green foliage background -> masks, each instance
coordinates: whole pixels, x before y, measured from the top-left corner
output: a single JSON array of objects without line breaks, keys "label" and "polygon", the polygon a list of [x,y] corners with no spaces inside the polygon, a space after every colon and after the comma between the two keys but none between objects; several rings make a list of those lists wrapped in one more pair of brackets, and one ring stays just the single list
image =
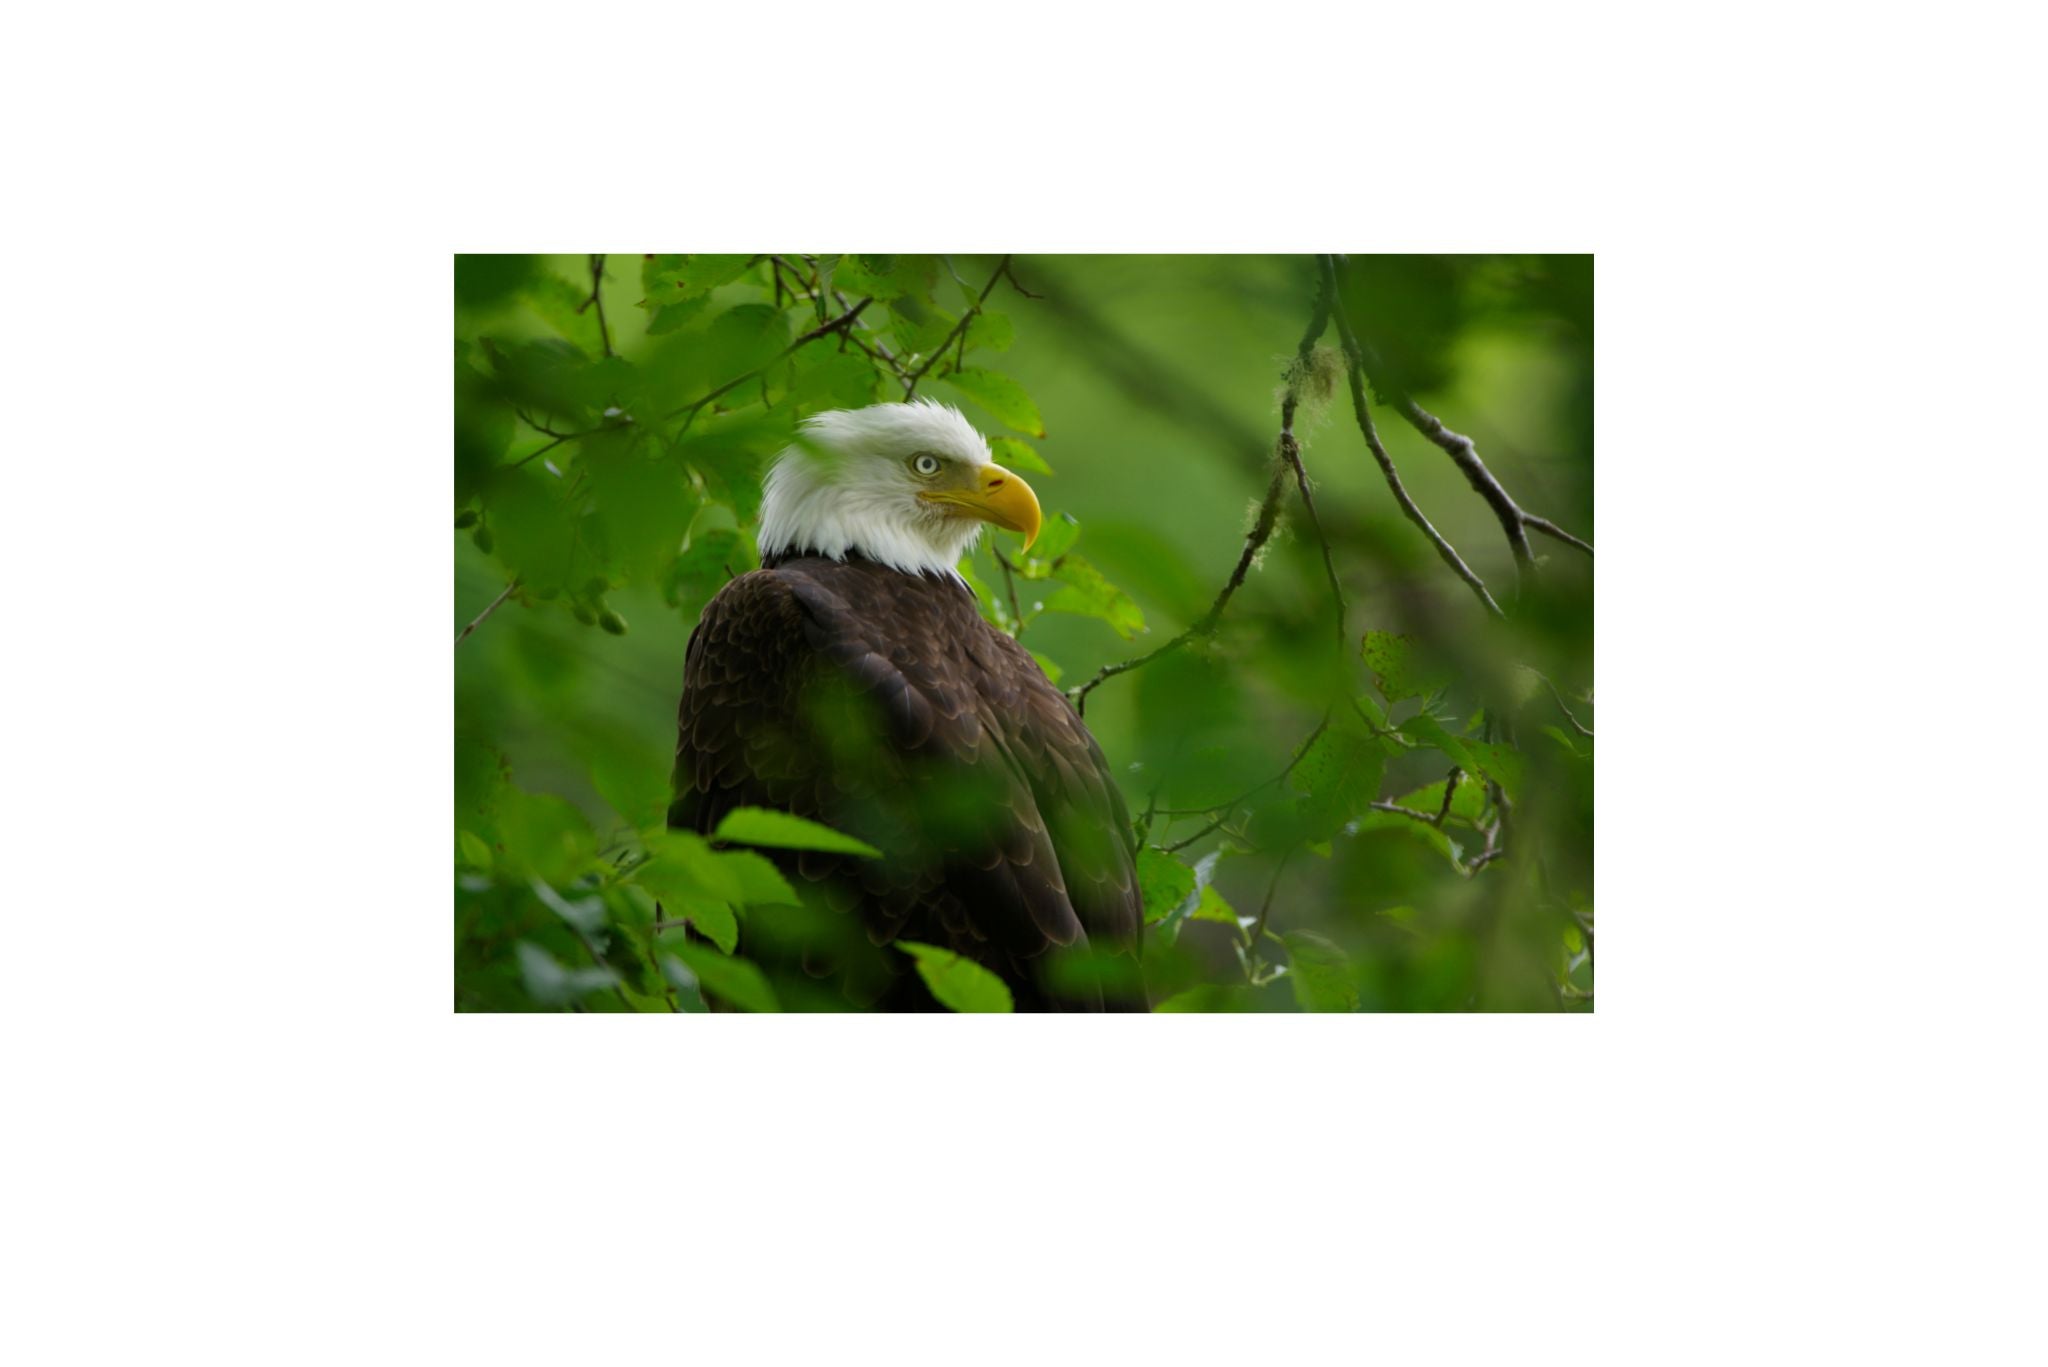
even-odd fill
[{"label": "green foliage background", "polygon": [[[760,256],[458,257],[455,264],[455,621],[456,666],[455,1004],[459,1010],[705,1010],[705,1000],[760,1011],[797,1004],[733,949],[747,920],[791,913],[789,888],[756,849],[833,840],[757,818],[711,842],[661,832],[685,646],[698,611],[728,576],[751,569],[760,470],[806,413],[920,394],[958,404],[1039,492],[1048,526],[1028,560],[1000,533],[964,566],[990,620],[1020,636],[1063,687],[1157,648],[1205,617],[1233,571],[1274,473],[1285,379],[1318,295],[1318,262],[1308,257],[1016,257]],[[1289,480],[1274,533],[1209,633],[1089,692],[1085,713],[1143,825],[1149,979],[1161,1008],[1197,1010],[1590,1009],[1592,998],[1592,558],[1539,535],[1535,572],[1519,583],[1500,522],[1449,458],[1397,414],[1406,393],[1465,435],[1522,507],[1592,541],[1592,260],[1585,257],[1409,257],[1346,261],[1340,299],[1372,358],[1371,415],[1410,495],[1507,610],[1490,617],[1396,505],[1353,417],[1335,328],[1295,376],[1297,435],[1322,537]],[[940,1000],[961,1010],[1007,1010],[1001,984],[940,952],[906,946]],[[1341,651],[1323,544],[1346,599]]]}]

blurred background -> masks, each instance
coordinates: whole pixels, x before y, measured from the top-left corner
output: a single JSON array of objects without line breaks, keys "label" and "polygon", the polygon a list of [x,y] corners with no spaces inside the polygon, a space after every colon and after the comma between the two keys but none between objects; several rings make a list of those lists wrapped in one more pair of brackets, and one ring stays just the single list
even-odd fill
[{"label": "blurred background", "polygon": [[[1358,424],[1336,326],[1297,364],[1323,276],[1315,257],[784,256],[457,257],[456,264],[456,772],[455,1006],[459,1009],[702,1009],[706,951],[650,926],[651,903],[618,875],[665,807],[685,649],[698,610],[729,574],[749,569],[759,470],[806,412],[896,398],[920,366],[916,394],[957,404],[1039,492],[1060,563],[1018,561],[1014,536],[978,548],[968,569],[992,621],[1015,632],[1065,688],[1164,644],[1204,616],[1231,575],[1272,481],[1289,366],[1300,407],[1294,424],[1323,539],[1288,476],[1273,533],[1209,636],[1090,690],[1084,712],[1144,829],[1150,978],[1156,1003],[1185,1010],[1592,1009],[1593,558],[1556,538],[1533,536],[1534,570],[1519,576],[1500,521],[1449,456],[1399,413],[1404,395],[1465,436],[1520,507],[1593,543],[1593,267],[1591,257],[1354,257],[1341,260],[1340,302],[1369,359],[1368,411],[1409,495],[1504,609],[1491,614],[1399,508]],[[1325,562],[1323,540],[1345,599],[1342,645]],[[788,1004],[769,982],[743,996],[760,1010]],[[868,298],[851,324],[785,352]]]}]

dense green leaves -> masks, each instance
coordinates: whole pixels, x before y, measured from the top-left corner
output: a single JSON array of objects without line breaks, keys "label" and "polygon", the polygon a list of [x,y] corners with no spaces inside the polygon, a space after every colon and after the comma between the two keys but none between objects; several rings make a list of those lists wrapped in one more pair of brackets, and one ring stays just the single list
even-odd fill
[{"label": "dense green leaves", "polygon": [[1008,986],[986,968],[949,950],[918,942],[898,941],[897,946],[914,958],[918,972],[935,999],[952,1011],[966,1013],[1006,1013],[1013,1010],[1013,998]]},{"label": "dense green leaves", "polygon": [[[1263,476],[1248,463],[1263,443],[1217,417],[1260,410],[1305,319],[1315,271],[1308,262],[1027,261],[1024,280],[1116,323],[1116,345],[1004,285],[991,259],[884,254],[698,254],[600,258],[605,329],[591,297],[591,256],[457,260],[454,530],[458,630],[495,605],[457,652],[456,1003],[463,1010],[766,1010],[819,1005],[788,938],[830,914],[777,866],[793,850],[872,858],[864,842],[781,812],[734,812],[710,839],[662,830],[685,643],[709,599],[755,567],[761,474],[810,413],[901,398],[915,369],[917,394],[964,405],[999,463],[1029,476],[1045,509],[1036,545],[989,537],[960,567],[987,619],[1020,638],[1049,678],[1074,686],[1204,618],[1236,559]],[[1147,981],[1162,1010],[1353,1010],[1582,1005],[1591,988],[1590,951],[1574,917],[1591,915],[1592,743],[1561,717],[1545,676],[1590,710],[1590,578],[1576,554],[1547,559],[1535,584],[1502,591],[1513,564],[1484,510],[1449,506],[1456,478],[1387,405],[1381,425],[1410,485],[1509,610],[1505,624],[1479,622],[1415,530],[1343,468],[1360,454],[1343,422],[1299,425],[1324,517],[1312,529],[1289,491],[1277,532],[1211,631],[1092,692],[1087,715],[1141,835]],[[1453,387],[1420,396],[1479,441],[1550,453],[1590,450],[1589,274],[1530,259],[1356,265],[1383,293],[1354,293],[1354,321],[1403,383],[1454,384],[1467,364],[1484,368],[1486,404]],[[904,948],[942,1001],[986,1010],[997,998],[974,963],[925,946]],[[1585,482],[1577,457],[1546,463],[1547,489],[1525,488],[1512,459],[1494,465],[1522,499],[1590,535],[1567,502]],[[1334,661],[1318,535],[1326,536],[1349,600],[1352,649]],[[1060,435],[1058,482],[1037,447],[1049,420]],[[856,321],[796,344],[864,299]],[[1240,908],[1271,913],[1256,946]],[[1160,393],[1125,388],[1141,372],[1163,378]],[[1155,323],[1186,317],[1184,340]]]}]

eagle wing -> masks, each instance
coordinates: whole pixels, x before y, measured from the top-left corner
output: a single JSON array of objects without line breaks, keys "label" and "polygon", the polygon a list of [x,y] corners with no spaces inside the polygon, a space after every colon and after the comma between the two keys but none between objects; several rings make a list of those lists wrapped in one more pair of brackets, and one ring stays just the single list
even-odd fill
[{"label": "eagle wing", "polygon": [[760,805],[822,821],[880,848],[880,860],[806,852],[777,859],[838,909],[855,913],[876,945],[904,937],[946,945],[997,970],[1025,1002],[1096,1005],[1066,992],[1044,993],[1042,968],[1050,951],[1068,949],[1136,954],[1141,917],[1129,813],[1085,724],[1024,650],[982,620],[964,588],[862,563],[803,559],[734,579],[709,603],[688,648],[670,824],[707,833],[735,806]]}]

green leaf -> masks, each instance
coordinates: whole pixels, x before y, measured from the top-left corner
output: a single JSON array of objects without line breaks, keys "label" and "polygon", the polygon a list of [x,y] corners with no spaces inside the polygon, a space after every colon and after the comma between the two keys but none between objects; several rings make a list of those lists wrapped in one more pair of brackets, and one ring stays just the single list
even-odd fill
[{"label": "green leaf", "polygon": [[724,874],[732,879],[740,889],[739,902],[750,905],[774,905],[797,906],[800,902],[794,890],[773,863],[761,856],[747,851],[721,852],[714,857]]},{"label": "green leaf", "polygon": [[1040,473],[1050,475],[1055,473],[1036,449],[1020,439],[1004,436],[987,439],[995,462],[1017,472]]},{"label": "green leaf", "polygon": [[1379,631],[1369,631],[1364,634],[1362,651],[1367,667],[1373,672],[1377,686],[1389,702],[1428,694],[1443,686],[1449,680],[1446,673],[1423,658],[1414,636]]},{"label": "green leaf", "polygon": [[1011,991],[1001,979],[977,963],[951,951],[923,943],[899,940],[896,946],[913,956],[920,975],[935,998],[952,1011],[963,1013],[1008,1013],[1014,1010]]},{"label": "green leaf", "polygon": [[659,831],[642,834],[650,858],[634,869],[629,879],[667,904],[690,906],[705,902],[799,906],[795,892],[771,862],[749,851],[714,852],[703,838],[688,832]]},{"label": "green leaf", "polygon": [[689,255],[658,255],[645,261],[642,268],[643,307],[654,309],[702,295],[719,286],[736,280],[743,274],[752,258],[749,254],[693,254]]},{"label": "green leaf", "polygon": [[467,830],[460,830],[459,835],[459,845],[464,859],[469,866],[488,871],[492,864],[490,847],[483,839]]},{"label": "green leaf", "polygon": [[1037,651],[1031,651],[1031,656],[1045,674],[1049,682],[1057,684],[1064,673],[1061,667],[1047,656]]},{"label": "green leaf", "polygon": [[813,347],[797,354],[798,371],[790,394],[796,411],[801,415],[832,409],[865,407],[874,401],[878,374],[873,361],[857,351],[836,353]]},{"label": "green leaf", "polygon": [[1364,811],[1377,796],[1385,761],[1385,753],[1376,741],[1333,726],[1322,732],[1289,776],[1289,785],[1304,795],[1297,812],[1301,825],[1296,838],[1311,842],[1327,839]]},{"label": "green leaf", "polygon": [[768,304],[749,303],[736,306],[722,314],[712,322],[705,341],[719,357],[714,371],[727,378],[753,369],[776,357],[790,342],[789,320],[784,312]]},{"label": "green leaf", "polygon": [[1148,925],[1160,921],[1178,908],[1196,888],[1196,874],[1193,870],[1163,851],[1147,846],[1138,852],[1136,870],[1142,896],[1143,918]]},{"label": "green leaf", "polygon": [[1036,581],[1052,577],[1056,572],[1055,562],[1068,553],[1080,534],[1078,522],[1069,514],[1061,512],[1044,521],[1038,538],[1029,550],[1020,555],[1017,563],[1023,578]]},{"label": "green leaf", "polygon": [[1525,767],[1522,756],[1510,747],[1452,735],[1435,717],[1422,713],[1403,722],[1397,730],[1420,743],[1439,749],[1470,774],[1483,775],[1499,783],[1511,799],[1520,798]]},{"label": "green leaf", "polygon": [[968,349],[985,349],[998,352],[1007,351],[1016,338],[1014,325],[1008,316],[999,312],[983,310],[970,319],[965,338]]},{"label": "green leaf", "polygon": [[1046,602],[1046,609],[1099,619],[1107,623],[1126,640],[1145,630],[1144,618],[1135,601],[1111,583],[1090,563],[1081,557],[1068,554],[1058,572],[1058,579],[1062,586]]},{"label": "green leaf", "polygon": [[885,301],[910,297],[924,300],[936,278],[938,264],[935,255],[861,254],[841,257],[833,272],[833,286],[853,297],[868,296]]},{"label": "green leaf", "polygon": [[970,367],[953,372],[942,378],[942,382],[958,390],[1005,424],[1033,436],[1044,438],[1046,433],[1036,405],[1016,381],[1002,374]]},{"label": "green leaf", "polygon": [[655,307],[654,313],[647,329],[649,336],[665,335],[676,331],[695,319],[704,312],[709,302],[708,295],[699,295],[677,301],[663,303]]},{"label": "green leaf", "polygon": [[1189,914],[1189,919],[1216,922],[1238,927],[1240,923],[1239,913],[1217,890],[1212,883],[1202,887],[1200,898],[1196,906]]},{"label": "green leaf", "polygon": [[686,919],[696,931],[710,941],[722,952],[729,955],[736,951],[738,935],[738,922],[730,906],[722,902],[693,902],[675,906],[664,905],[672,919]]},{"label": "green leaf", "polygon": [[1434,717],[1426,713],[1421,713],[1403,722],[1397,730],[1421,744],[1439,749],[1455,763],[1470,773],[1481,773],[1485,771],[1473,752],[1478,744],[1453,735]]},{"label": "green leaf", "polygon": [[1523,756],[1513,748],[1500,743],[1466,740],[1466,747],[1488,777],[1499,783],[1511,800],[1519,800],[1522,795],[1525,772],[1525,762]]},{"label": "green leaf", "polygon": [[1337,944],[1313,932],[1291,931],[1281,936],[1288,950],[1291,966],[1290,976],[1297,1001],[1305,1012],[1355,1012],[1359,1005],[1359,997],[1348,958]]},{"label": "green leaf", "polygon": [[713,833],[713,839],[739,844],[858,855],[869,858],[880,858],[881,852],[873,846],[819,823],[787,813],[756,807],[740,807],[726,814]]},{"label": "green leaf", "polygon": [[1576,759],[1585,759],[1587,754],[1579,748],[1579,744],[1560,727],[1553,724],[1546,724],[1541,729],[1542,733],[1555,741]]},{"label": "green leaf", "polygon": [[756,965],[743,958],[730,957],[706,946],[682,943],[670,946],[674,953],[693,973],[701,989],[739,1009],[751,1012],[777,1012],[780,1008],[775,992]]}]

